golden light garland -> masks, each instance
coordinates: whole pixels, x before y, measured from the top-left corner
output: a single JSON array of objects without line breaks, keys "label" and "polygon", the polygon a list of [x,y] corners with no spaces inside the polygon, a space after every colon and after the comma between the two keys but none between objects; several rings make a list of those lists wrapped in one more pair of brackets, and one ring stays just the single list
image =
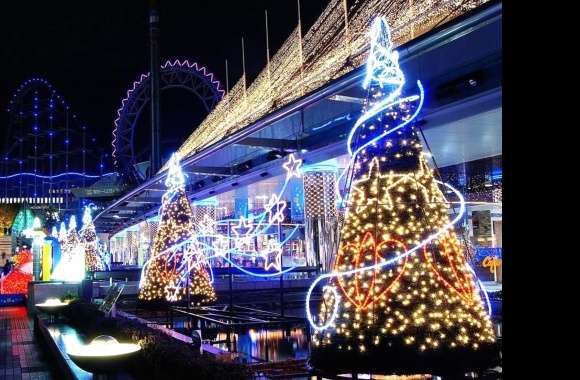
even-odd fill
[{"label": "golden light garland", "polygon": [[[358,0],[345,12],[344,0],[331,0],[328,5],[308,32],[301,39],[298,27],[294,30],[270,61],[269,71],[267,65],[246,89],[246,79],[244,75],[177,151],[179,158],[187,157],[239,130],[307,93],[311,92],[362,65],[368,56],[367,31],[372,19],[383,14],[391,25],[394,45],[398,46],[429,31],[441,23],[452,19],[487,2],[489,0],[415,0],[411,2],[407,0],[386,1],[378,0]],[[161,170],[168,169],[166,164]]]}]

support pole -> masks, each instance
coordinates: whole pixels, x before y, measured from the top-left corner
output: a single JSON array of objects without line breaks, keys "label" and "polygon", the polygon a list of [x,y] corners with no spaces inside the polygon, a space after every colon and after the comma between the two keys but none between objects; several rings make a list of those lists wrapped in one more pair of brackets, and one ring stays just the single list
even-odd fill
[{"label": "support pole", "polygon": [[160,35],[159,23],[158,0],[150,0],[149,28],[150,36],[150,93],[151,103],[151,147],[150,178],[153,178],[159,169],[161,164],[160,159],[160,98],[159,77],[160,73],[159,54],[159,33]]},{"label": "support pole", "polygon": [[301,95],[304,95],[304,85],[303,80],[304,80],[303,76],[304,66],[303,52],[302,39],[302,26],[301,19],[300,4],[300,0],[297,0],[298,26],[298,38],[299,48],[300,70],[300,77]]},{"label": "support pole", "polygon": [[266,51],[267,65],[268,81],[270,85],[271,83],[271,78],[270,63],[270,59],[269,38],[268,17],[268,13],[266,9],[265,12],[265,16],[266,36]]},{"label": "support pole", "polygon": [[228,268],[229,276],[229,302],[230,312],[232,311],[233,307],[233,287],[232,266],[232,253],[233,243],[231,237],[231,222],[228,221],[228,232],[229,250],[228,254],[229,258]]},{"label": "support pole", "polygon": [[247,83],[246,71],[245,62],[245,46],[244,39],[245,38],[241,37],[242,58],[243,81],[244,85],[244,97],[246,97]]},{"label": "support pole", "polygon": [[229,92],[229,74],[228,61],[226,58],[225,63],[225,69],[226,87],[226,96]]},{"label": "support pole", "polygon": [[[281,316],[284,316],[285,307],[284,306],[284,291],[283,274],[280,274],[280,302]],[[278,222],[278,237],[279,243],[282,242],[282,226],[280,222]],[[281,252],[280,257],[280,269],[282,269],[283,253],[284,252]]]}]

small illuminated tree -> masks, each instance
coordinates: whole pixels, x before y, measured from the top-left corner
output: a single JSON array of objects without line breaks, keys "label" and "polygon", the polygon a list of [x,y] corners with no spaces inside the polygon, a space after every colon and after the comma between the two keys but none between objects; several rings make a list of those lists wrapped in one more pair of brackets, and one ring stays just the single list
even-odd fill
[{"label": "small illuminated tree", "polygon": [[63,220],[60,225],[60,228],[58,234],[58,240],[61,245],[63,245],[66,239],[67,233],[65,223]]},{"label": "small illuminated tree", "polygon": [[185,179],[180,167],[178,157],[174,154],[170,160],[166,182],[167,192],[163,195],[159,215],[159,225],[152,244],[148,262],[144,266],[140,286],[139,299],[146,301],[153,301],[166,300],[170,302],[176,302],[182,300],[187,292],[187,286],[192,297],[196,298],[196,303],[206,303],[215,300],[215,294],[205,267],[190,261],[193,257],[190,253],[191,238],[193,234],[193,214],[190,203],[185,192]]},{"label": "small illuminated tree", "polygon": [[475,277],[466,261],[449,216],[449,206],[427,162],[413,122],[422,104],[423,96],[400,97],[405,80],[398,63],[398,54],[393,51],[388,27],[385,18],[377,18],[371,28],[371,47],[363,86],[368,92],[362,115],[356,122],[348,139],[352,176],[344,224],[341,231],[339,247],[332,274],[320,276],[330,279],[324,289],[321,310],[314,325],[315,331],[311,363],[314,367],[339,373],[343,371],[375,373],[418,374],[422,373],[441,374],[474,371],[489,367],[495,355],[495,334]]},{"label": "small illuminated tree", "polygon": [[77,248],[80,243],[80,239],[79,235],[77,231],[77,226],[76,219],[75,215],[72,215],[69,221],[69,225],[63,245],[64,245],[64,250],[67,254],[72,255],[73,250]]},{"label": "small illuminated tree", "polygon": [[59,262],[53,272],[52,278],[56,280],[71,281],[79,281],[83,279],[85,275],[84,253],[84,249],[81,243],[79,235],[77,231],[76,217],[72,214],[69,224],[68,232],[63,234],[64,221],[61,225],[61,229],[59,235],[59,242],[61,242],[61,257]]},{"label": "small illuminated tree", "polygon": [[98,240],[94,223],[91,214],[90,207],[86,206],[84,211],[83,218],[83,225],[80,231],[80,241],[84,249],[85,255],[85,271],[91,271],[102,270],[103,268],[98,252]]}]

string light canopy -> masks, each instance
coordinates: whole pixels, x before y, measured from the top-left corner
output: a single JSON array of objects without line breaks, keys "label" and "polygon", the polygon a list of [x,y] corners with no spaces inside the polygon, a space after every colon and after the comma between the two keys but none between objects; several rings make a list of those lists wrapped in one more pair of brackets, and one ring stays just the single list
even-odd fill
[{"label": "string light canopy", "polygon": [[[349,151],[352,155],[349,163],[350,187],[347,195],[345,220],[341,232],[338,252],[332,272],[318,277],[307,292],[306,308],[308,318],[314,329],[311,363],[314,367],[339,373],[350,371],[387,374],[457,374],[489,368],[496,357],[495,335],[489,313],[484,302],[485,291],[468,264],[453,228],[465,212],[465,203],[461,194],[451,186],[438,181],[429,167],[413,123],[423,104],[422,83],[416,82],[420,95],[403,97],[404,75],[400,69],[386,18],[377,16],[370,29],[371,53],[367,62],[367,76],[362,84],[368,91],[363,113],[354,125],[348,140]],[[449,204],[440,188],[440,183],[455,194],[460,201],[460,214],[450,221]],[[311,293],[319,284],[323,285],[323,299],[316,317],[310,310]]]},{"label": "string light canopy", "polygon": [[[392,27],[392,36],[395,46],[401,45],[429,31],[435,27],[483,4],[489,0],[467,0],[459,2],[452,0],[397,0],[393,1],[373,0],[357,0],[349,8],[345,0],[331,0],[328,5],[310,29],[304,35],[299,24],[251,84],[247,85],[247,79],[245,73],[180,148],[177,152],[180,158],[187,157],[239,130],[296,99],[363,65],[369,53],[366,30],[377,13],[383,15]],[[167,165],[161,169],[167,169]]]}]

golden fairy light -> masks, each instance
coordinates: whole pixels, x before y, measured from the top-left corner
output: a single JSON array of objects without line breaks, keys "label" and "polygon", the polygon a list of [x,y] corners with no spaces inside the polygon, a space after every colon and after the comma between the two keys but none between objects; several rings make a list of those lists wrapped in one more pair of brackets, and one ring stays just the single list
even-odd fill
[{"label": "golden fairy light", "polygon": [[[489,0],[467,0],[459,2],[452,0],[415,0],[411,2],[407,0],[386,1],[378,0],[357,0],[348,9],[343,0],[331,0],[309,31],[302,36],[298,28],[294,29],[287,39],[252,83],[246,88],[245,74],[196,129],[177,152],[179,158],[187,157],[256,121],[261,117],[272,112],[362,65],[368,56],[367,31],[373,17],[384,15],[391,26],[394,46],[398,46],[429,31],[435,27],[487,2]],[[166,164],[161,170],[168,169]]]}]

